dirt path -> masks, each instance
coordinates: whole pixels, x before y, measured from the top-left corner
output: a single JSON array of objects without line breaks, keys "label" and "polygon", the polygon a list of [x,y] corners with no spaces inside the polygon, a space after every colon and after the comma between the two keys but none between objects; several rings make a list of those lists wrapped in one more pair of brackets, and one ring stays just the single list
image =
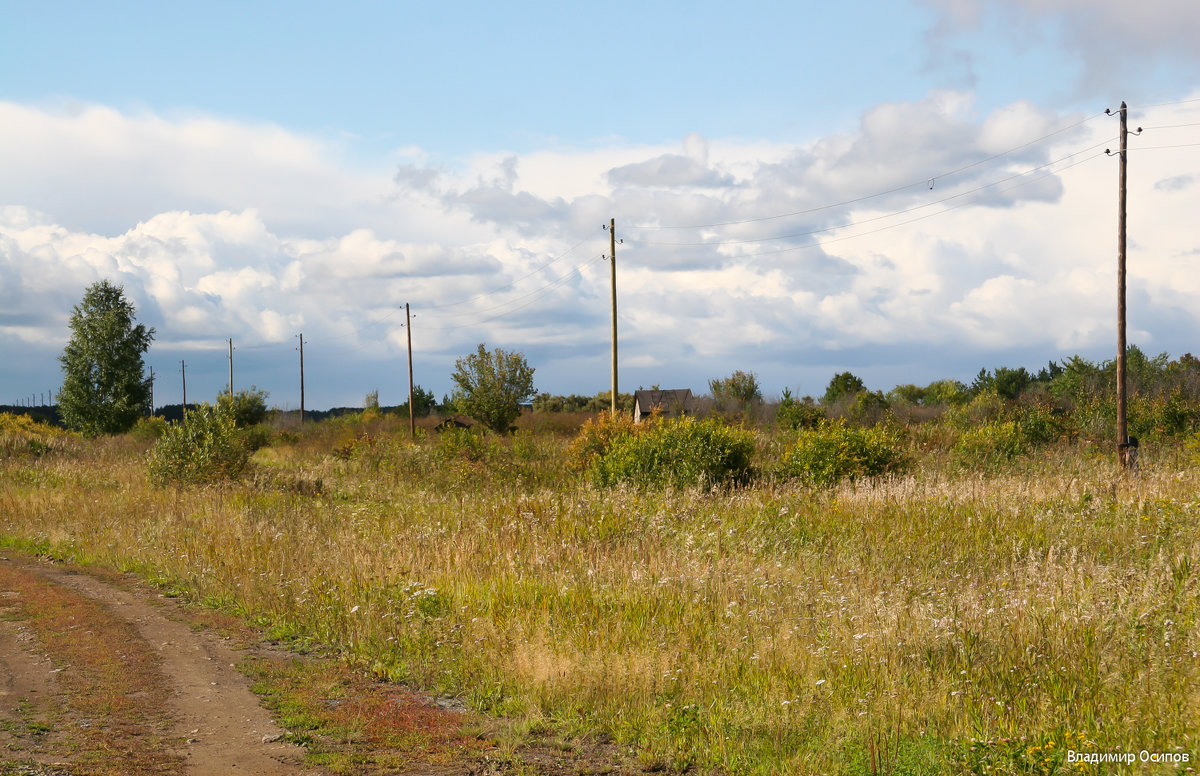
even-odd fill
[{"label": "dirt path", "polygon": [[[95,578],[31,560],[6,557],[0,561],[10,586],[24,589],[0,591],[0,604],[26,603],[43,588],[20,582],[23,578],[41,580],[72,595],[102,605],[100,610],[116,621],[129,624],[141,644],[125,644],[119,658],[141,647],[153,655],[159,676],[131,676],[125,669],[126,697],[135,700],[155,697],[154,686],[164,689],[166,709],[142,709],[141,717],[161,717],[155,736],[136,730],[132,738],[157,746],[164,772],[176,772],[180,764],[189,776],[212,776],[242,773],[266,776],[288,776],[320,773],[302,765],[303,749],[280,740],[284,731],[276,726],[250,689],[248,680],[233,667],[241,655],[218,635],[197,631],[164,615],[162,607],[150,604],[145,598]],[[72,756],[79,749],[71,735],[61,732],[105,722],[82,719],[61,699],[56,679],[65,671],[80,670],[52,652],[29,624],[19,616],[0,623],[0,744],[6,749],[2,758],[68,768],[47,773],[72,773]],[[103,615],[79,624],[85,641],[105,627]],[[101,676],[114,672],[102,664],[91,667]],[[83,619],[82,615],[68,613],[70,623]],[[102,763],[97,771],[86,765],[83,772],[104,772]],[[145,755],[152,763],[156,754]]]},{"label": "dirt path", "polygon": [[[472,716],[451,699],[439,699],[379,681],[334,659],[297,657],[266,646],[241,626],[191,608],[135,580],[99,570],[82,571],[10,552],[0,558],[0,776],[328,776],[332,771],[304,763],[305,754],[335,770],[371,776],[494,776],[511,771],[550,776],[639,773],[611,741],[567,738],[533,732],[512,732],[505,721]],[[242,670],[264,683],[268,705],[297,728],[288,734],[271,719]],[[305,743],[306,749],[286,741],[288,735]]]}]

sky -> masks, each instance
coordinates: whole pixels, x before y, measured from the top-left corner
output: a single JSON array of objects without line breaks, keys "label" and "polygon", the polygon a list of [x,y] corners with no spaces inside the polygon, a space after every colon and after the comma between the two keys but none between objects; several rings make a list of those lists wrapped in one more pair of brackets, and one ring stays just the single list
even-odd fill
[{"label": "sky", "polygon": [[1200,47],[1200,8],[1191,0],[1142,0],[1135,15],[1115,0],[891,0],[839,3],[602,2],[598,3],[0,2],[0,403],[35,402],[58,387],[70,313],[91,283],[119,283],[156,338],[145,359],[156,375],[156,404],[179,403],[185,363],[189,401],[214,398],[229,381],[228,341],[233,340],[234,387],[266,389],[274,407],[300,406],[299,335],[304,334],[306,407],[359,406],[372,390],[386,406],[408,398],[406,304],[410,305],[415,382],[440,397],[451,391],[455,361],[484,344],[524,353],[542,392],[594,394],[611,386],[609,220],[615,219],[620,389],[706,387],[736,370],[755,372],[766,396],[821,394],[834,374],[850,370],[876,390],[949,378],[969,382],[982,367],[1039,367],[1075,354],[1097,361],[1115,358],[1119,105],[1128,102],[1128,340],[1153,354],[1200,352]]}]

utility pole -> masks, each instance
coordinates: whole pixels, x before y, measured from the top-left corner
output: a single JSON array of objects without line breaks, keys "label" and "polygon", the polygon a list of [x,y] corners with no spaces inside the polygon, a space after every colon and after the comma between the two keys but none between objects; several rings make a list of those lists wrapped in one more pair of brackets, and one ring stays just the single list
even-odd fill
[{"label": "utility pole", "polygon": [[617,310],[616,257],[615,218],[611,218],[609,226],[610,238],[610,257],[611,297],[611,327],[612,331],[611,366],[612,381],[611,392],[611,414],[616,415],[618,411],[618,361]]},{"label": "utility pole", "polygon": [[305,394],[304,371],[304,345],[303,334],[299,333],[299,340],[300,370],[300,422],[303,426],[305,413]]},{"label": "utility pole", "polygon": [[233,343],[232,338],[228,338],[229,379],[229,395],[231,402],[234,398],[233,360]]},{"label": "utility pole", "polygon": [[149,383],[150,385],[150,417],[154,417],[154,372],[153,367],[149,367],[150,377]]},{"label": "utility pole", "polygon": [[[1127,468],[1132,464],[1130,439],[1128,435],[1127,417],[1126,326],[1126,242],[1127,164],[1128,112],[1126,103],[1122,101],[1119,111],[1120,128],[1119,133],[1118,213],[1117,280],[1117,350],[1116,371],[1118,460],[1122,468]],[[1137,133],[1143,131],[1139,126]],[[1111,116],[1111,110],[1105,110]]]},{"label": "utility pole", "polygon": [[1127,186],[1127,106],[1123,100],[1120,109],[1119,189],[1118,196],[1118,235],[1117,310],[1118,318],[1117,349],[1117,419],[1118,457],[1122,467],[1128,467],[1128,451],[1126,377],[1126,208]]},{"label": "utility pole", "polygon": [[186,420],[187,410],[186,387],[186,366],[185,361],[181,360],[181,364],[182,386],[183,392],[182,415],[184,420]]},{"label": "utility pole", "polygon": [[406,302],[405,306],[408,353],[408,365],[409,387],[408,399],[410,418],[410,437],[415,438],[415,419],[414,394],[411,327],[410,305]]}]

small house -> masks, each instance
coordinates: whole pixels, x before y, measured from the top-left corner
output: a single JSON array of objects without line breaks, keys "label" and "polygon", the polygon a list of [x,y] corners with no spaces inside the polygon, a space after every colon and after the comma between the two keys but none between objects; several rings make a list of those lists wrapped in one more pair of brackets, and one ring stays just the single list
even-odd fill
[{"label": "small house", "polygon": [[671,390],[637,390],[634,395],[634,421],[639,422],[652,413],[656,413],[663,417],[676,417],[691,414],[694,410],[694,401],[690,389],[673,389]]}]

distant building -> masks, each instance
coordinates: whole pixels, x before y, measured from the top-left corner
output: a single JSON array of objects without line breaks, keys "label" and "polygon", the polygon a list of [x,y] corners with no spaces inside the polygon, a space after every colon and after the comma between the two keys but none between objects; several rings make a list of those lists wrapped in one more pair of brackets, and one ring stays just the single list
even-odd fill
[{"label": "distant building", "polygon": [[690,389],[674,389],[672,390],[637,390],[634,395],[634,421],[639,422],[645,417],[655,412],[664,417],[675,417],[691,414],[694,410],[694,401]]}]

